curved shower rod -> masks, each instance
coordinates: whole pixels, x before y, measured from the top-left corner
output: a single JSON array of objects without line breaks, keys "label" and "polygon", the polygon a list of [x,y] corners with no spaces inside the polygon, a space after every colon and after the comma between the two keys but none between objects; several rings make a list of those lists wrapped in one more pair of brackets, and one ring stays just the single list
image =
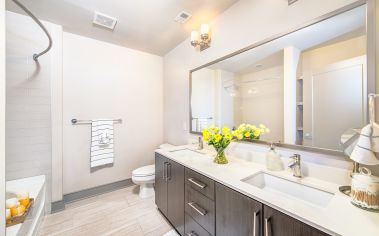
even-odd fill
[{"label": "curved shower rod", "polygon": [[39,19],[32,14],[28,9],[17,0],[11,0],[17,5],[35,21],[41,28],[45,33],[47,36],[49,40],[49,44],[47,48],[41,52],[37,54],[33,54],[33,59],[36,61],[38,61],[38,57],[39,57],[46,53],[51,49],[52,45],[52,39],[49,33],[45,27],[39,20]]}]

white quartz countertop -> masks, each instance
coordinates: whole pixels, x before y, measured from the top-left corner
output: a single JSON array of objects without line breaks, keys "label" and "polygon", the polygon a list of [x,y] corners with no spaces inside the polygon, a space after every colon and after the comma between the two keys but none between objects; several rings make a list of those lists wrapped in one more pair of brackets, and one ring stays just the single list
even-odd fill
[{"label": "white quartz countertop", "polygon": [[[225,165],[221,165],[213,163],[213,156],[211,152],[205,150],[203,154],[194,153],[193,156],[183,156],[177,155],[171,151],[180,149],[191,148],[190,146],[182,146],[169,149],[157,149],[156,152],[161,154],[172,160],[177,162],[214,180],[267,205],[331,235],[362,236],[379,236],[379,213],[366,211],[356,207],[350,203],[350,198],[339,192],[337,184],[309,177],[304,177],[300,179],[293,177],[291,173],[287,171],[282,171],[272,172],[268,171],[264,165],[246,161],[228,156],[229,163]],[[250,176],[260,173],[265,172],[280,177],[333,193],[334,195],[326,207],[322,207],[297,199],[276,194],[241,181]]]}]

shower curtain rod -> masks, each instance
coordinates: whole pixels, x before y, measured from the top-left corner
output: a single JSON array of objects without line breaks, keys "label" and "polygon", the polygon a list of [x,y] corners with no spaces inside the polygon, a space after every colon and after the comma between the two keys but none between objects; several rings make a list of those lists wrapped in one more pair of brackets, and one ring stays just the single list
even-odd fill
[{"label": "shower curtain rod", "polygon": [[38,57],[39,57],[46,53],[51,49],[52,45],[52,41],[51,37],[49,33],[45,27],[39,20],[39,19],[32,14],[28,9],[17,0],[11,0],[17,5],[37,23],[45,33],[47,36],[49,40],[49,44],[47,48],[41,52],[37,54],[33,54],[33,59],[36,61],[38,61]]}]

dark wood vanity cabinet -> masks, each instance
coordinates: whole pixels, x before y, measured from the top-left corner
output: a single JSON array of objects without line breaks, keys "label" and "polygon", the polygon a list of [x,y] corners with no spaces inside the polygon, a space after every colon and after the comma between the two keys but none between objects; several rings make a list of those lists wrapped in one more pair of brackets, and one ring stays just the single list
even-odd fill
[{"label": "dark wood vanity cabinet", "polygon": [[168,163],[168,159],[156,153],[155,158],[155,203],[160,211],[166,216],[167,214],[167,208],[168,204],[167,199],[167,191],[166,170],[166,164]]},{"label": "dark wood vanity cabinet", "polygon": [[251,236],[256,236],[263,235],[263,226],[262,222],[263,210],[263,204],[237,192],[221,184],[216,183],[216,236],[234,236],[238,235]]},{"label": "dark wood vanity cabinet", "polygon": [[264,215],[263,219],[265,236],[327,236],[327,234],[316,229],[287,215],[281,212],[267,206],[264,206]]},{"label": "dark wood vanity cabinet", "polygon": [[184,166],[161,155],[156,152],[155,159],[155,203],[161,212],[182,236],[296,236],[324,236],[328,235],[279,211],[265,205],[260,202],[242,194]]},{"label": "dark wood vanity cabinet", "polygon": [[181,235],[184,235],[184,225],[185,221],[184,214],[184,181],[185,169],[182,165],[163,156],[159,154],[155,154],[155,202],[157,206],[162,213],[170,222]]}]

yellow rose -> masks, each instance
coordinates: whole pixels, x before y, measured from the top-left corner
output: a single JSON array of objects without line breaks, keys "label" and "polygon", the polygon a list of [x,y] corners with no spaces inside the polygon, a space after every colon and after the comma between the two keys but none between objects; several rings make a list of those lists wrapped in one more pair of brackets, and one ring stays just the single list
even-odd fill
[{"label": "yellow rose", "polygon": [[219,134],[216,134],[215,137],[215,142],[218,143],[222,138],[223,137]]},{"label": "yellow rose", "polygon": [[210,134],[208,130],[204,130],[203,133],[203,137],[204,141],[208,142],[210,138],[211,135]]},{"label": "yellow rose", "polygon": [[255,137],[259,137],[261,134],[261,133],[260,129],[258,129],[254,131],[254,135]]},{"label": "yellow rose", "polygon": [[267,128],[264,126],[266,125],[261,124],[258,126],[263,129]]},{"label": "yellow rose", "polygon": [[252,135],[251,134],[249,131],[247,132],[243,135],[247,138],[248,138]]},{"label": "yellow rose", "polygon": [[242,134],[238,134],[237,137],[238,140],[240,140],[244,137],[243,136]]},{"label": "yellow rose", "polygon": [[230,134],[230,130],[231,132],[230,128],[226,127],[222,127],[224,128],[222,130],[223,134]]},{"label": "yellow rose", "polygon": [[225,134],[225,138],[228,140],[232,140],[232,136],[229,132],[228,134]]}]

